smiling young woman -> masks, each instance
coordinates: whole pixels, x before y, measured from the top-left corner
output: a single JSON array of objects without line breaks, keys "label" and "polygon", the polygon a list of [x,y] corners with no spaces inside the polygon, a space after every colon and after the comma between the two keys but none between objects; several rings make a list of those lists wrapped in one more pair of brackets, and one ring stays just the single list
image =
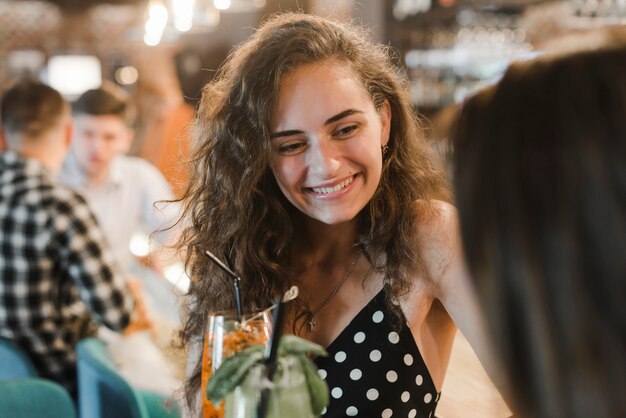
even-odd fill
[{"label": "smiling young woman", "polygon": [[[324,416],[428,416],[434,414],[456,330],[458,324],[479,354],[484,354],[482,323],[460,255],[455,210],[449,203],[442,169],[431,157],[410,104],[407,84],[391,61],[386,47],[372,43],[360,28],[305,14],[282,14],[267,20],[256,33],[231,53],[214,81],[205,87],[195,126],[196,151],[191,182],[184,198],[186,228],[180,244],[187,252],[187,267],[192,276],[189,314],[184,336],[190,344],[203,332],[207,312],[235,306],[232,291],[222,273],[202,255],[207,249],[230,263],[240,276],[244,306],[249,309],[265,308],[293,284],[299,285],[301,296],[288,306],[285,332],[292,332],[325,346],[330,357],[315,359],[331,391],[331,402]],[[192,354],[186,393],[191,406],[197,401],[200,358]]]}]

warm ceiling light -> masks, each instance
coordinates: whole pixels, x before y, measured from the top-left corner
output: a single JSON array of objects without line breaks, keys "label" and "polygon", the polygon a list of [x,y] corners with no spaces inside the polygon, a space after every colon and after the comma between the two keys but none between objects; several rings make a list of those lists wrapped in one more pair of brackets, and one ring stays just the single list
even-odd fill
[{"label": "warm ceiling light", "polygon": [[115,79],[119,84],[124,85],[131,85],[136,83],[138,79],[138,71],[135,67],[131,66],[125,66],[118,68],[115,72]]},{"label": "warm ceiling light", "polygon": [[101,66],[100,60],[97,57],[88,55],[57,55],[52,57],[48,60],[47,71],[48,83],[64,95],[68,97],[76,97],[81,94],[86,90],[99,87],[102,81]]},{"label": "warm ceiling light", "polygon": [[149,18],[145,23],[144,42],[149,46],[155,46],[159,44],[168,20],[168,12],[166,7],[161,2],[156,2],[151,4],[150,4],[148,12]]},{"label": "warm ceiling light", "polygon": [[226,10],[230,8],[231,6],[231,0],[213,0],[213,3],[216,9],[217,8],[219,10]]},{"label": "warm ceiling light", "polygon": [[195,0],[172,0],[172,9],[174,17],[174,26],[177,30],[181,32],[185,32],[189,31],[192,27],[194,11]]}]

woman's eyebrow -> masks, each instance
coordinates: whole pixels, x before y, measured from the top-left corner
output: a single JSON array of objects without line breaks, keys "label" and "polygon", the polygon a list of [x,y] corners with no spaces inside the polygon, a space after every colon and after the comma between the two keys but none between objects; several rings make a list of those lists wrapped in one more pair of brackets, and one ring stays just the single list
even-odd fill
[{"label": "woman's eyebrow", "polygon": [[348,109],[346,110],[341,112],[333,116],[326,120],[324,124],[327,125],[342,119],[345,117],[355,114],[359,113],[362,114],[363,112],[359,110],[355,109]]},{"label": "woman's eyebrow", "polygon": [[[348,109],[341,112],[327,119],[324,123],[324,125],[328,125],[332,123],[342,119],[346,117],[357,113],[362,114],[363,112],[359,110],[353,109]],[[280,137],[295,135],[304,133],[300,130],[287,130],[283,131],[276,132],[271,134],[270,138],[272,139]]]},{"label": "woman's eyebrow", "polygon": [[287,131],[282,131],[276,132],[271,134],[270,137],[272,139],[280,137],[295,135],[304,133],[303,131],[299,130],[285,130]]}]

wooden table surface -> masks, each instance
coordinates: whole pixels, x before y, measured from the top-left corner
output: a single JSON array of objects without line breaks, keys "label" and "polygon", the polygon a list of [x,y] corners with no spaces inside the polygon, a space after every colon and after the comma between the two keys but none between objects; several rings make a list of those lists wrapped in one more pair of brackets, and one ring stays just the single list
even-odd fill
[{"label": "wooden table surface", "polygon": [[507,418],[512,414],[509,409],[487,375],[467,341],[461,333],[457,332],[447,373],[442,389],[442,395],[436,413],[438,418]]}]

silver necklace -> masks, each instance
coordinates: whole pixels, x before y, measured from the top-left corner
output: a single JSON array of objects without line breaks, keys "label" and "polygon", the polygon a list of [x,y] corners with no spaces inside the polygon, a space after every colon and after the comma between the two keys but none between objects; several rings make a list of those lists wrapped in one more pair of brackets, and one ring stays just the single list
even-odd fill
[{"label": "silver necklace", "polygon": [[361,251],[358,251],[356,255],[352,261],[344,275],[322,303],[315,309],[306,313],[306,315],[309,332],[313,331],[317,324],[315,317],[322,309],[328,305],[337,294],[340,289],[350,276],[356,265],[361,255]]}]

